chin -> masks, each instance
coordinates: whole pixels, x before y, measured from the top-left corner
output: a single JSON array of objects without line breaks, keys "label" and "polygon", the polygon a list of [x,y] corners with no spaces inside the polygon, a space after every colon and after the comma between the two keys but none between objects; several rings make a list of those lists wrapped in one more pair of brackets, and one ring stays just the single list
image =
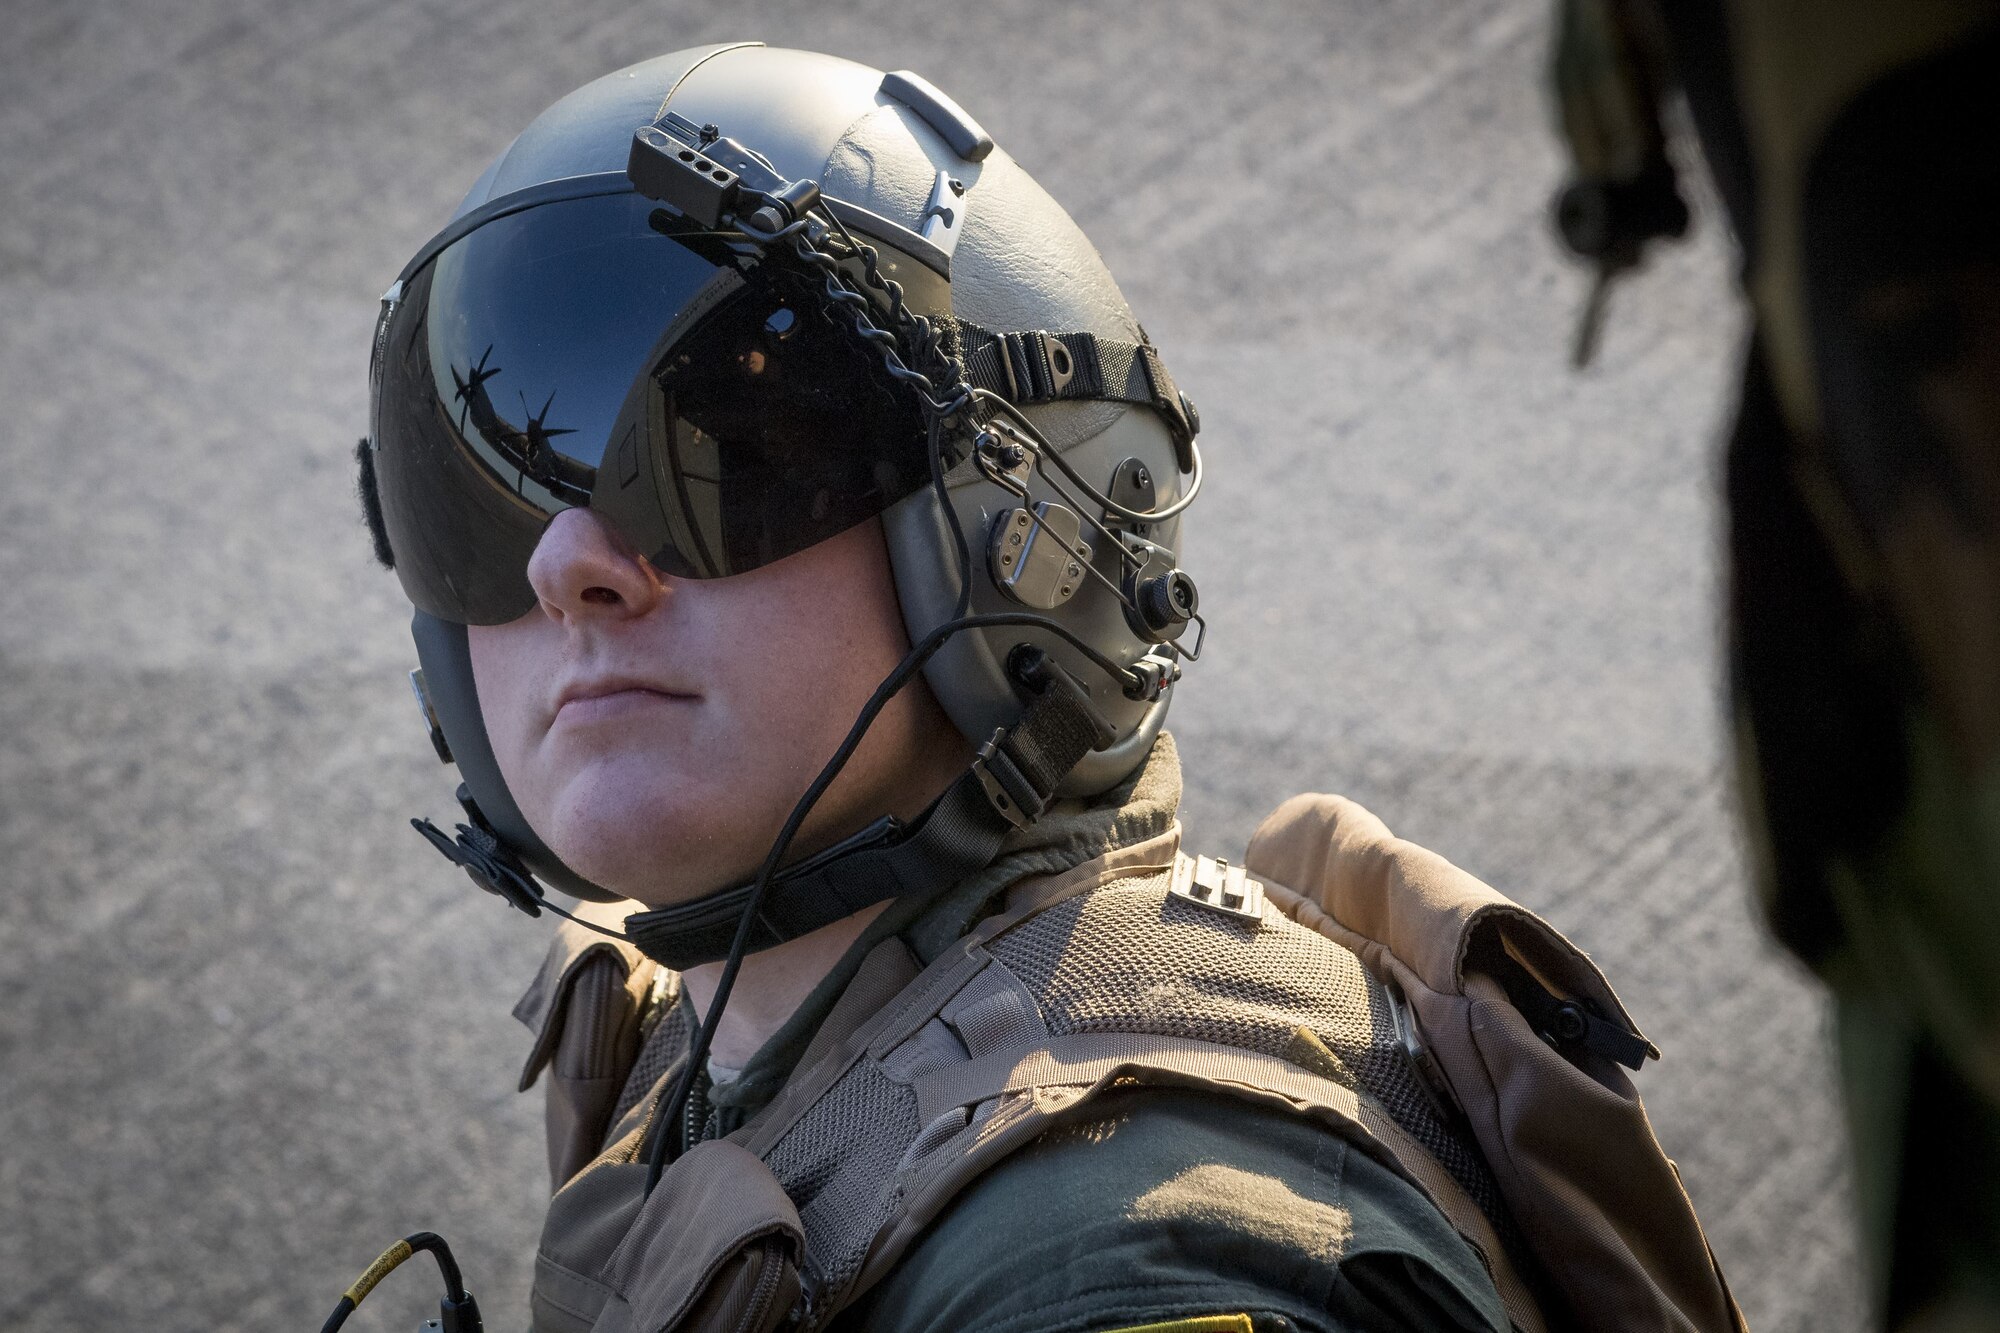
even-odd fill
[{"label": "chin", "polygon": [[645,776],[619,774],[613,770],[582,775],[568,783],[550,810],[543,839],[569,867],[598,886],[651,906],[684,902],[731,885],[755,872],[755,849],[748,870],[739,865],[745,855],[725,833],[741,822],[741,815],[713,802],[723,787],[704,783],[697,794],[686,784],[662,783],[655,765]]}]

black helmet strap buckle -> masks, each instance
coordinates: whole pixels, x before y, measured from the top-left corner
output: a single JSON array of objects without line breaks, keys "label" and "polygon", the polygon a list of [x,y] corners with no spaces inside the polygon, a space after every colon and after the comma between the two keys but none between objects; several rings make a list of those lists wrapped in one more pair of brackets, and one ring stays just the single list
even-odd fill
[{"label": "black helmet strap buckle", "polygon": [[1199,415],[1190,399],[1179,390],[1151,342],[1126,342],[1085,332],[1017,331],[994,332],[960,319],[955,326],[963,351],[967,380],[972,386],[998,394],[1018,406],[1079,399],[1127,403],[1152,408],[1166,424],[1173,439],[1181,472],[1193,471],[1193,442],[1199,430]]},{"label": "black helmet strap buckle", "polygon": [[518,856],[485,823],[465,786],[460,785],[458,796],[473,823],[458,823],[455,838],[449,837],[429,819],[411,819],[411,825],[442,855],[465,870],[474,883],[532,917],[539,917],[545,901],[542,891]]}]

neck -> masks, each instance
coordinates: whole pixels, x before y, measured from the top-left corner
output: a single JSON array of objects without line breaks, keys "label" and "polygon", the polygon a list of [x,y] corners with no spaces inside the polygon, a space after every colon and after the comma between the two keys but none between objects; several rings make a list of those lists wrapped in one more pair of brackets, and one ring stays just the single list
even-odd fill
[{"label": "neck", "polygon": [[[793,1014],[885,906],[884,901],[812,932],[743,958],[736,982],[719,1020],[709,1057],[718,1064],[741,1069]],[[705,1019],[713,1001],[725,964],[717,961],[691,968],[682,973],[687,994],[698,1016]]]}]

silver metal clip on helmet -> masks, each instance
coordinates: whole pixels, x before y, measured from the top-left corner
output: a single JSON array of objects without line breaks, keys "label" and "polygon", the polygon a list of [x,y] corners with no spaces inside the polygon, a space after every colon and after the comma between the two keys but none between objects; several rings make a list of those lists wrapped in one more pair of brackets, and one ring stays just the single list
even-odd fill
[{"label": "silver metal clip on helmet", "polygon": [[[1198,423],[1090,245],[1066,214],[953,102],[921,79],[815,54],[738,43],[677,52],[603,78],[551,106],[482,176],[450,225],[417,254],[384,301],[373,372],[373,430],[361,457],[382,540],[414,604],[420,690],[439,750],[459,766],[479,838],[461,861],[519,904],[532,873],[580,897],[611,897],[566,868],[521,818],[492,757],[472,682],[464,625],[509,621],[533,608],[525,562],[553,512],[585,504],[673,576],[717,577],[757,567],[879,514],[909,635],[945,713],[981,751],[977,799],[1018,824],[1056,796],[1105,791],[1138,766],[1162,724],[1180,662],[1199,653],[1201,624],[1194,582],[1179,568],[1180,518],[1199,485]],[[911,829],[875,826],[808,865],[839,906],[840,862],[911,853]],[[1078,756],[1060,772],[1023,773],[1003,741],[1039,712]],[[678,962],[720,954],[739,889],[690,906]]]}]

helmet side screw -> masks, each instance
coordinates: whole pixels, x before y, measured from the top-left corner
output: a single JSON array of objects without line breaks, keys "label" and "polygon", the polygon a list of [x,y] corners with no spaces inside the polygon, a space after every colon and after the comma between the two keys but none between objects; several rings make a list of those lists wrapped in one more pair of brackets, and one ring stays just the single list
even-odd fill
[{"label": "helmet side screw", "polygon": [[1008,440],[993,432],[982,432],[977,442],[978,447],[1001,471],[1013,471],[1027,463],[1027,453],[1023,446],[1016,442]]}]

